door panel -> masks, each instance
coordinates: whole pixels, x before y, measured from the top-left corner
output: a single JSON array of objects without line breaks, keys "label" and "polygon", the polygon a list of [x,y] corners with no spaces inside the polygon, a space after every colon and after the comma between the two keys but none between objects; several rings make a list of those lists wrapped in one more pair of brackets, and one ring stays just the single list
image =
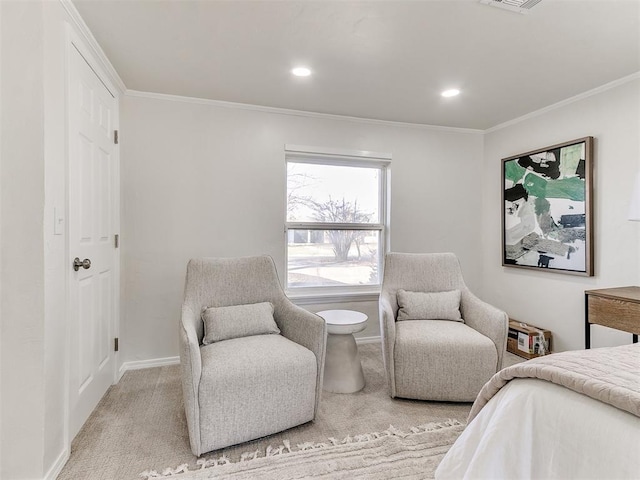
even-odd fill
[{"label": "door panel", "polygon": [[100,299],[98,312],[100,317],[97,323],[97,360],[99,370],[102,370],[110,359],[111,348],[110,333],[109,327],[112,316],[113,295],[112,294],[112,278],[111,271],[106,271],[100,273],[99,288]]},{"label": "door panel", "polygon": [[[70,345],[70,384],[69,406],[70,438],[74,437],[113,381],[115,357],[113,343],[115,323],[116,277],[116,252],[113,240],[115,232],[117,183],[113,137],[113,120],[117,106],[116,101],[78,51],[72,47],[70,66],[68,107],[69,111],[69,237],[70,275],[69,279]],[[74,258],[91,260],[90,268],[74,271],[71,264]]]},{"label": "door panel", "polygon": [[78,372],[78,381],[76,387],[78,392],[82,392],[91,381],[93,376],[91,357],[93,350],[93,337],[92,333],[94,324],[94,284],[93,279],[89,277],[78,282],[78,296],[80,301],[77,319],[81,319],[84,321],[78,321],[74,327],[79,331],[78,348],[78,356],[76,360]]},{"label": "door panel", "polygon": [[98,227],[98,238],[101,243],[108,243],[112,235],[111,214],[111,182],[112,178],[111,171],[111,164],[112,160],[110,154],[101,149],[98,149],[97,156],[98,186],[99,190],[98,195],[98,200],[100,201],[97,219],[99,224]]},{"label": "door panel", "polygon": [[93,142],[80,133],[77,140],[80,144],[79,163],[78,167],[80,171],[79,179],[80,197],[76,200],[80,203],[75,207],[80,209],[79,227],[80,229],[80,243],[90,244],[92,242],[93,228],[92,229],[94,207],[93,206],[92,186],[93,172],[93,151],[94,147]]}]

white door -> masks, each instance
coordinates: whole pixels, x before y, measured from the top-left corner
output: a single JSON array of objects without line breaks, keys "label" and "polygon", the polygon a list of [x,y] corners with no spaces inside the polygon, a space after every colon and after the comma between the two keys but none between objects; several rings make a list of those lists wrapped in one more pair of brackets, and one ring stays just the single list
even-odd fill
[{"label": "white door", "polygon": [[[114,339],[118,278],[116,246],[114,240],[117,218],[117,158],[114,140],[114,124],[117,117],[117,102],[77,50],[71,47],[68,98],[69,132],[69,212],[68,217],[69,247],[69,313],[70,317],[69,424],[70,440],[74,437],[114,380]],[[85,264],[73,266],[75,257]]]}]

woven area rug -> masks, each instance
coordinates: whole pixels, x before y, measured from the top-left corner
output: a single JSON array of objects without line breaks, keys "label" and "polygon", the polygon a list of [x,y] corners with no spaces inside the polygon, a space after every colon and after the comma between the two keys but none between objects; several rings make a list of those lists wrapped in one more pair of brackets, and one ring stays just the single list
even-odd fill
[{"label": "woven area rug", "polygon": [[392,426],[384,431],[346,437],[341,440],[330,438],[324,443],[307,442],[293,446],[287,441],[277,447],[268,447],[265,452],[256,451],[243,454],[239,462],[232,463],[225,457],[198,460],[196,468],[190,470],[187,464],[161,471],[145,471],[139,475],[144,479],[154,479],[169,478],[174,480],[197,479],[237,479],[258,478],[262,480],[286,480],[315,478],[380,480],[387,479],[431,479],[439,463],[450,447],[464,429],[464,425],[455,419],[440,423],[433,423],[413,427],[406,431],[399,431]]}]

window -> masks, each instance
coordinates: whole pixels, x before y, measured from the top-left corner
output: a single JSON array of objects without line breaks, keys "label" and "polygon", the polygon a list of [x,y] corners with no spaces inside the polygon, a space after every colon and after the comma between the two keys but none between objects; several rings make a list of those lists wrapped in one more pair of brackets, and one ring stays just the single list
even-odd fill
[{"label": "window", "polygon": [[380,285],[382,260],[387,246],[387,181],[390,156],[360,152],[346,154],[322,151],[305,147],[287,147],[286,153],[287,173],[287,204],[286,219],[287,259],[287,288],[307,291],[348,290],[370,290]]}]

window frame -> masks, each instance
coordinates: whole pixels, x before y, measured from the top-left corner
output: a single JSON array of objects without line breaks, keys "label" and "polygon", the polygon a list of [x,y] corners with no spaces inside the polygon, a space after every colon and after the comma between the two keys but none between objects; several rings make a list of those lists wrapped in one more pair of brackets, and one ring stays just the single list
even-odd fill
[{"label": "window frame", "polygon": [[[285,145],[285,197],[284,258],[285,290],[289,296],[295,299],[326,301],[338,301],[346,297],[358,300],[368,299],[379,293],[382,281],[382,273],[385,255],[389,250],[390,230],[389,203],[391,154],[326,148]],[[379,214],[378,223],[291,222],[287,221],[288,194],[288,163],[312,164],[345,167],[372,168],[379,170],[378,189],[378,204]],[[289,286],[289,244],[288,239],[290,230],[314,230],[318,231],[337,230],[379,231],[378,283],[371,285],[323,286]]]}]

